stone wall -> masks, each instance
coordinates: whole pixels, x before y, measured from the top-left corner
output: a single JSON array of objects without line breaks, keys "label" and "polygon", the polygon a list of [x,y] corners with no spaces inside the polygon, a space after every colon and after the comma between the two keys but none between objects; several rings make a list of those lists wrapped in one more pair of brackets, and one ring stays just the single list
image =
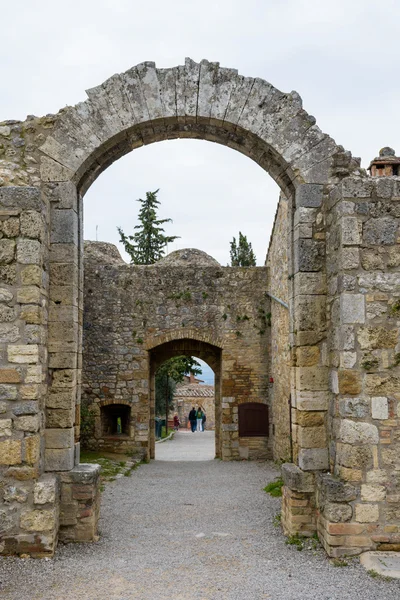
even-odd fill
[{"label": "stone wall", "polygon": [[337,496],[328,493],[333,485],[322,478],[318,486],[321,501],[319,507],[319,532],[328,551],[330,545],[335,546],[334,553],[347,553],[358,552],[360,548],[400,549],[400,477],[400,340],[399,336],[400,316],[400,179],[396,177],[363,179],[349,178],[331,192],[329,203],[327,253],[328,277],[328,309],[330,340],[329,352],[331,397],[329,413],[330,449],[330,469],[338,486],[337,479],[343,483]]},{"label": "stone wall", "polygon": [[[83,401],[90,405],[96,417],[95,446],[105,448],[122,448],[149,457],[153,451],[153,404],[151,380],[156,366],[168,354],[161,354],[157,360],[157,347],[169,346],[171,355],[186,351],[207,361],[207,347],[218,352],[208,360],[220,361],[218,365],[208,362],[216,373],[216,417],[218,432],[217,454],[226,459],[233,459],[248,453],[257,458],[256,445],[262,457],[267,454],[269,438],[238,440],[238,404],[246,402],[268,402],[267,327],[265,317],[270,305],[266,292],[267,272],[266,268],[239,268],[223,267],[204,253],[191,250],[175,252],[152,266],[134,266],[115,260],[115,248],[93,242],[85,244],[85,284],[83,379]],[[109,404],[130,406],[129,432],[124,436],[103,436],[101,430],[101,411]],[[179,344],[181,340],[186,340],[183,350]],[[203,349],[192,344],[203,344]]]},{"label": "stone wall", "polygon": [[288,200],[281,194],[272,233],[266,262],[268,269],[268,292],[276,298],[271,298],[271,307],[270,350],[269,354],[271,383],[270,388],[270,399],[272,410],[273,444],[274,458],[280,461],[292,461],[290,383],[289,312],[289,275],[288,254],[290,250]]}]

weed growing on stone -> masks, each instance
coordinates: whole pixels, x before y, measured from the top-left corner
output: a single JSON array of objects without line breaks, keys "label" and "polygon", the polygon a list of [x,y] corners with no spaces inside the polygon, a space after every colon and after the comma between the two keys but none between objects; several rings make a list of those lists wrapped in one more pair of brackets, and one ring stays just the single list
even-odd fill
[{"label": "weed growing on stone", "polygon": [[345,567],[349,566],[349,564],[345,559],[339,558],[335,558],[330,561],[330,563],[335,567]]},{"label": "weed growing on stone", "polygon": [[298,551],[302,551],[304,548],[304,544],[305,538],[297,534],[293,535],[289,535],[287,538],[285,543],[288,545],[292,545],[295,546]]},{"label": "weed growing on stone", "polygon": [[273,526],[276,527],[280,527],[281,525],[281,513],[279,513],[275,515],[273,519]]},{"label": "weed growing on stone", "polygon": [[397,300],[391,307],[390,311],[391,315],[396,316],[400,313],[400,300]]},{"label": "weed growing on stone", "polygon": [[264,489],[264,491],[273,497],[281,497],[282,495],[283,480],[280,478],[276,478],[275,481],[269,483]]},{"label": "weed growing on stone", "polygon": [[375,570],[373,569],[369,570],[366,572],[373,578],[379,579],[383,581],[390,581],[394,578],[392,578],[388,576],[382,575]]}]

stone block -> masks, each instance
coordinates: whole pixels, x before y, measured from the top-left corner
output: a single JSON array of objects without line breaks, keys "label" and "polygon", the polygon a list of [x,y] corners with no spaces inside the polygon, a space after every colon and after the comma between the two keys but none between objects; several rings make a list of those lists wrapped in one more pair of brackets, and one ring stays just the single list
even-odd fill
[{"label": "stone block", "polygon": [[2,228],[4,236],[8,238],[14,238],[18,236],[20,231],[20,221],[18,217],[9,217],[3,222],[3,226]]},{"label": "stone block", "polygon": [[7,239],[0,239],[0,263],[4,264],[8,264],[14,261],[15,249],[15,241]]},{"label": "stone block", "polygon": [[313,366],[318,364],[320,359],[320,351],[319,346],[305,346],[296,348],[296,366]]},{"label": "stone block", "polygon": [[24,441],[25,451],[25,461],[30,464],[33,465],[37,464],[40,458],[41,442],[41,435],[33,435],[25,437]]},{"label": "stone block", "polygon": [[326,293],[326,274],[319,272],[307,273],[299,272],[294,275],[294,285],[295,295],[322,295]]},{"label": "stone block", "polygon": [[358,341],[362,350],[368,350],[388,348],[393,348],[396,346],[398,337],[398,329],[388,329],[384,327],[362,327],[358,333]]},{"label": "stone block", "polygon": [[339,390],[340,394],[358,395],[361,391],[361,375],[358,371],[354,370],[340,369],[338,372]]},{"label": "stone block", "polygon": [[387,397],[372,397],[371,404],[372,418],[375,419],[385,420],[389,418],[389,405]]},{"label": "stone block", "polygon": [[9,345],[7,350],[8,356],[8,361],[12,363],[26,364],[27,363],[29,364],[38,363],[39,359],[39,349],[37,344],[33,344],[31,345]]},{"label": "stone block", "polygon": [[22,461],[22,444],[21,440],[8,440],[4,441],[0,441],[0,465],[11,465],[20,464]]},{"label": "stone block", "polygon": [[398,230],[398,221],[391,217],[379,217],[381,218],[370,219],[364,223],[363,230],[363,240],[365,244],[378,246],[385,245],[392,245],[396,243],[397,232]]},{"label": "stone block", "polygon": [[318,474],[317,479],[319,488],[327,500],[331,502],[349,502],[356,499],[357,495],[357,491],[355,487],[338,479],[330,474],[324,473],[322,474]]},{"label": "stone block", "polygon": [[38,401],[27,401],[16,404],[12,407],[12,411],[14,415],[18,417],[26,415],[34,415],[38,414],[39,410],[39,405]]},{"label": "stone block", "polygon": [[7,303],[11,302],[14,296],[14,294],[10,291],[4,288],[0,288],[0,303]]},{"label": "stone block", "polygon": [[304,184],[297,187],[296,192],[296,207],[311,207],[313,208],[322,206],[323,192],[323,185],[317,184]]},{"label": "stone block", "polygon": [[45,431],[45,447],[49,449],[61,449],[70,448],[74,446],[74,428],[72,427],[68,429],[51,429],[47,428]]},{"label": "stone block", "polygon": [[327,470],[329,467],[329,463],[328,452],[327,448],[315,448],[311,449],[299,449],[299,466],[302,470],[306,471],[321,470]]},{"label": "stone block", "polygon": [[358,269],[360,262],[360,252],[359,248],[355,247],[342,247],[340,253],[340,265],[343,270],[347,270]]},{"label": "stone block", "polygon": [[39,415],[33,415],[29,416],[22,416],[14,418],[14,428],[19,431],[23,431],[35,433],[38,431],[40,426]]},{"label": "stone block", "polygon": [[55,449],[45,449],[45,469],[50,472],[55,471],[70,471],[74,466],[74,449],[72,446],[71,448]]},{"label": "stone block", "polygon": [[12,433],[11,428],[12,430],[12,420],[10,419],[0,419],[0,437],[10,437]]},{"label": "stone block", "polygon": [[339,436],[341,441],[348,444],[378,444],[379,440],[379,435],[377,427],[369,423],[356,422],[345,419],[341,421],[340,428],[340,432]]},{"label": "stone block", "polygon": [[75,483],[84,485],[91,484],[95,483],[98,479],[100,475],[101,467],[97,464],[81,463],[75,467],[67,473],[61,473],[61,479],[62,483]]},{"label": "stone block", "polygon": [[364,523],[373,523],[379,521],[379,506],[376,504],[355,504],[355,518],[357,522]]},{"label": "stone block", "polygon": [[54,509],[48,510],[32,510],[21,513],[20,524],[21,529],[34,532],[49,531],[55,529],[56,525],[56,514]]},{"label": "stone block", "polygon": [[327,520],[336,523],[342,523],[348,521],[352,518],[353,511],[351,505],[342,503],[327,502],[324,507],[324,515]]},{"label": "stone block", "polygon": [[365,296],[361,294],[342,294],[340,298],[341,320],[343,324],[365,323]]},{"label": "stone block", "polygon": [[4,322],[6,323],[14,321],[16,318],[16,314],[15,309],[14,307],[10,307],[0,304],[0,322]]},{"label": "stone block", "polygon": [[327,443],[326,432],[326,428],[324,424],[319,426],[314,426],[308,427],[298,426],[297,437],[299,447],[304,448],[325,448]]},{"label": "stone block", "polygon": [[338,442],[336,446],[336,463],[347,468],[361,469],[361,468],[365,469],[372,468],[373,464],[373,453],[372,449],[368,444],[360,446],[351,444]]},{"label": "stone block", "polygon": [[366,398],[344,398],[339,400],[339,412],[340,416],[344,417],[363,418],[369,415],[370,411],[369,402]]},{"label": "stone block", "polygon": [[315,272],[322,271],[323,269],[325,258],[325,243],[322,241],[318,241],[307,239],[299,239],[294,248],[294,270],[297,274],[298,271],[305,272]]},{"label": "stone block", "polygon": [[21,269],[20,275],[21,279],[21,283],[25,286],[36,286],[41,287],[43,283],[43,273],[42,268],[38,265],[29,265]]},{"label": "stone block", "polygon": [[69,410],[74,407],[76,400],[76,391],[73,389],[63,389],[62,391],[60,390],[54,391],[51,389],[46,402],[46,408],[60,409]]},{"label": "stone block", "polygon": [[78,208],[77,190],[75,185],[71,182],[60,182],[58,183],[51,183],[43,185],[44,192],[50,201],[51,202],[57,203],[56,208],[63,209],[72,209],[77,212]]},{"label": "stone block", "polygon": [[39,188],[27,186],[17,186],[13,187],[2,187],[0,190],[0,207],[13,209],[17,207],[24,210],[38,210],[39,212],[43,210],[43,202],[41,199],[41,193]]},{"label": "stone block", "polygon": [[78,245],[78,214],[72,209],[52,209],[51,214],[51,230],[50,237],[51,243],[75,244]]},{"label": "stone block", "polygon": [[302,471],[299,467],[291,463],[284,463],[281,468],[282,472],[282,476],[285,486],[291,490],[304,493],[310,493],[314,492],[314,475],[311,473]]},{"label": "stone block", "polygon": [[70,428],[74,425],[75,409],[71,408],[67,410],[61,409],[46,409],[46,426],[49,428]]},{"label": "stone block", "polygon": [[12,385],[2,384],[0,384],[0,400],[6,400],[11,401],[17,399],[18,395],[18,391],[16,386]]},{"label": "stone block", "polygon": [[298,425],[304,427],[310,427],[319,426],[324,424],[325,420],[324,412],[311,412],[298,410],[296,414],[296,420]]},{"label": "stone block", "polygon": [[362,225],[361,221],[359,221],[357,217],[346,216],[341,219],[341,226],[342,246],[349,246],[358,245],[361,243]]},{"label": "stone block", "polygon": [[313,391],[297,391],[295,397],[296,407],[298,411],[325,411],[328,409],[329,397],[329,393],[326,391],[321,391],[317,392]]},{"label": "stone block", "polygon": [[4,492],[3,499],[5,503],[13,502],[24,503],[28,500],[28,492],[26,489],[13,485],[9,485],[4,488]]},{"label": "stone block", "polygon": [[41,292],[39,287],[35,286],[26,286],[18,289],[17,294],[17,301],[21,304],[41,304]]},{"label": "stone block", "polygon": [[21,375],[17,369],[12,369],[2,368],[4,369],[0,369],[0,383],[20,383],[21,379]]},{"label": "stone block", "polygon": [[17,243],[17,261],[22,264],[26,264],[41,265],[43,258],[43,253],[44,251],[40,242],[36,240],[26,239],[19,239]]},{"label": "stone block", "polygon": [[48,503],[55,504],[58,488],[58,484],[57,479],[54,475],[45,474],[41,478],[34,486],[34,504],[46,504]]},{"label": "stone block", "polygon": [[20,231],[22,237],[31,238],[41,240],[43,239],[44,231],[43,219],[40,213],[36,211],[23,211],[20,216]]},{"label": "stone block", "polygon": [[369,484],[362,484],[361,487],[361,500],[369,502],[376,502],[383,501],[386,496],[386,489],[383,485]]},{"label": "stone block", "polygon": [[328,389],[328,371],[327,367],[315,366],[313,367],[298,367],[295,369],[296,383],[296,389],[303,391],[323,391]]}]

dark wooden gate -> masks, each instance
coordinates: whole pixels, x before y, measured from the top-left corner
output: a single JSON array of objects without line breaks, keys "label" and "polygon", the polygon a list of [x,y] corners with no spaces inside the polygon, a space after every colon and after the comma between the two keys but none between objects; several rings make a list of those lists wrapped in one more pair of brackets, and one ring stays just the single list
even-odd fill
[{"label": "dark wooden gate", "polygon": [[239,437],[268,437],[269,433],[269,421],[268,406],[264,404],[251,402],[253,403],[248,403],[240,404],[238,409],[239,425]]}]

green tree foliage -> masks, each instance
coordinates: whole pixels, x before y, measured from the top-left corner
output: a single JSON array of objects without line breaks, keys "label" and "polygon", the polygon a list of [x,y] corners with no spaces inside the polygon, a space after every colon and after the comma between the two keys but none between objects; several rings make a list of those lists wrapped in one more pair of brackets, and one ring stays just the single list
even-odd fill
[{"label": "green tree foliage", "polygon": [[168,410],[174,409],[172,402],[176,384],[182,382],[185,374],[191,372],[195,375],[202,374],[201,366],[194,358],[186,356],[178,356],[167,360],[160,366],[156,373],[155,405],[156,415],[165,414],[167,408],[166,404],[168,401]]},{"label": "green tree foliage", "polygon": [[230,244],[231,266],[235,266],[246,267],[256,266],[256,257],[253,251],[251,243],[247,241],[247,237],[243,235],[239,231],[239,240],[237,244],[235,236]]},{"label": "green tree foliage", "polygon": [[117,229],[120,235],[120,240],[123,244],[126,251],[130,256],[132,264],[139,264],[146,265],[153,264],[164,256],[165,248],[167,244],[173,242],[179,236],[168,236],[164,235],[164,229],[162,225],[172,221],[172,219],[157,219],[157,212],[160,202],[157,198],[158,190],[151,192],[146,192],[146,200],[140,199],[136,200],[142,204],[138,216],[139,224],[133,228],[137,231],[132,235],[126,235],[120,226]]}]

